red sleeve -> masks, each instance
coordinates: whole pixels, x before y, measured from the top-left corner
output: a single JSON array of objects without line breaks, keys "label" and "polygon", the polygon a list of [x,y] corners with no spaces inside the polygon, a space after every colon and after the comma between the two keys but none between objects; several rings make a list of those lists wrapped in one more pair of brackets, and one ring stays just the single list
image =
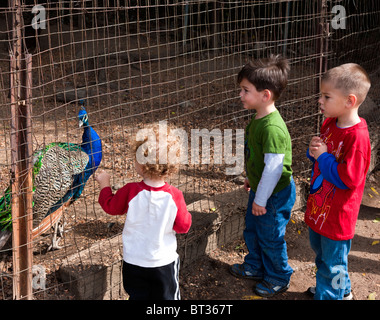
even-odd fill
[{"label": "red sleeve", "polygon": [[354,189],[363,183],[363,179],[366,179],[366,174],[368,170],[369,164],[369,159],[367,159],[367,155],[359,148],[353,146],[344,158],[342,163],[338,164],[337,169],[339,176],[344,184],[350,189]]},{"label": "red sleeve", "polygon": [[174,195],[173,193],[173,198],[176,204],[178,209],[176,218],[174,223],[173,230],[178,233],[187,233],[189,230],[191,226],[192,221],[192,217],[190,213],[188,212],[186,204],[183,195],[181,191],[177,190],[177,191]]},{"label": "red sleeve", "polygon": [[366,177],[369,167],[371,156],[371,147],[367,127],[364,119],[362,119],[362,126],[357,130],[350,133],[344,141],[346,152],[341,162],[338,164],[337,169],[339,176],[344,184],[351,189],[355,188],[362,184]]},{"label": "red sleeve", "polygon": [[113,194],[111,188],[107,187],[103,188],[100,192],[98,201],[101,206],[105,212],[111,215],[120,215],[125,214],[128,210],[129,201],[128,196],[129,190],[128,184],[122,188],[117,191],[116,194]]}]

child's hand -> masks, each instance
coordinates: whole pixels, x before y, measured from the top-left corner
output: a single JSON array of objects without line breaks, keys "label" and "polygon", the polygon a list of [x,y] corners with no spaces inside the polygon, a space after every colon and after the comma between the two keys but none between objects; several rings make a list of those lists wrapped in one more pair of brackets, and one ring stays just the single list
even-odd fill
[{"label": "child's hand", "polygon": [[320,147],[317,150],[313,151],[314,157],[317,160],[321,154],[326,153],[324,152],[328,152],[328,149],[326,144],[322,142]]},{"label": "child's hand", "polygon": [[316,136],[312,138],[309,145],[309,155],[315,158],[316,160],[315,152],[321,147],[323,142],[321,138],[317,136]]},{"label": "child's hand", "polygon": [[248,178],[245,178],[244,183],[244,188],[248,193],[250,191],[250,187]]},{"label": "child's hand", "polygon": [[266,214],[266,208],[258,205],[254,202],[252,204],[252,214],[256,216],[260,216]]},{"label": "child's hand", "polygon": [[95,180],[99,183],[100,189],[103,189],[105,187],[109,187],[110,185],[110,176],[106,171],[102,170],[98,170],[95,174]]}]

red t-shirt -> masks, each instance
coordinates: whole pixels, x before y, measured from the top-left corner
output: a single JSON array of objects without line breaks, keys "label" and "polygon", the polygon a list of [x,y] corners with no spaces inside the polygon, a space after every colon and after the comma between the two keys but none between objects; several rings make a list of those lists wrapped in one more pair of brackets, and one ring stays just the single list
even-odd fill
[{"label": "red t-shirt", "polygon": [[[311,181],[311,185],[310,194],[308,198],[305,216],[305,221],[310,228],[316,232],[324,236],[333,240],[348,240],[354,237],[356,223],[361,202],[367,174],[369,167],[371,155],[371,149],[369,135],[367,125],[365,120],[361,118],[361,122],[349,128],[339,128],[336,124],[337,118],[327,118],[321,128],[321,132],[320,136],[326,144],[328,148],[328,153],[334,155],[337,164],[336,171],[341,181],[348,188],[344,189],[338,187],[330,181],[330,182],[325,179],[322,174],[322,160],[326,158],[321,156],[314,163]],[[329,166],[328,171],[334,166]],[[317,162],[321,157],[321,163]]]}]

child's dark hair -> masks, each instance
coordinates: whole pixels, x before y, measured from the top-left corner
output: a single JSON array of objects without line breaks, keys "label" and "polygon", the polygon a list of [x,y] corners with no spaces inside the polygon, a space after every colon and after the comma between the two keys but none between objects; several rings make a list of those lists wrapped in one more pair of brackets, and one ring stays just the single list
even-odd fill
[{"label": "child's dark hair", "polygon": [[288,73],[290,69],[289,63],[287,59],[281,57],[281,55],[270,55],[270,57],[262,59],[254,60],[246,64],[238,74],[238,83],[240,84],[243,79],[246,79],[255,86],[257,91],[262,91],[266,89],[271,91],[273,95],[273,100],[276,101],[280,96],[287,84],[288,78]]}]

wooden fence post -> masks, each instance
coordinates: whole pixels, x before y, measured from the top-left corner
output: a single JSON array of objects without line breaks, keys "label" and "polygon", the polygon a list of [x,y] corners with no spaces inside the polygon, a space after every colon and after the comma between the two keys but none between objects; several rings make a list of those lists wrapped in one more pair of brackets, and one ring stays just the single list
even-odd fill
[{"label": "wooden fence post", "polygon": [[32,146],[31,123],[31,78],[32,56],[29,54],[24,54],[22,48],[22,10],[20,0],[12,1],[13,24],[12,51],[10,56],[11,64],[10,69],[11,79],[11,151],[12,173],[12,207],[13,245],[13,299],[32,299],[32,233],[33,223],[32,200],[33,185],[32,178]]}]

